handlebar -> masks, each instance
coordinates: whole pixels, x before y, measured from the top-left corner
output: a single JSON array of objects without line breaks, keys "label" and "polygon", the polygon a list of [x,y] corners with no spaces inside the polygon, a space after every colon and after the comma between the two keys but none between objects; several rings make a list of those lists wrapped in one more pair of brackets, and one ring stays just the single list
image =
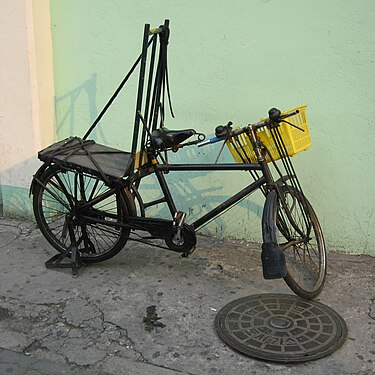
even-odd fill
[{"label": "handlebar", "polygon": [[[221,132],[222,136],[216,131],[216,136],[209,138],[204,141],[198,143],[197,146],[200,147],[210,144],[216,143],[241,134],[247,131],[251,128],[256,129],[254,130],[267,126],[271,126],[274,124],[276,125],[281,122],[285,122],[294,127],[304,132],[304,130],[295,125],[284,120],[287,118],[293,116],[299,113],[299,110],[297,110],[283,114],[282,115],[280,110],[276,108],[271,108],[268,112],[269,118],[256,123],[250,124],[243,127],[235,130],[231,130],[231,122],[229,122],[227,126],[228,132]],[[215,129],[218,129],[219,127],[224,128],[224,126],[220,125]]]}]

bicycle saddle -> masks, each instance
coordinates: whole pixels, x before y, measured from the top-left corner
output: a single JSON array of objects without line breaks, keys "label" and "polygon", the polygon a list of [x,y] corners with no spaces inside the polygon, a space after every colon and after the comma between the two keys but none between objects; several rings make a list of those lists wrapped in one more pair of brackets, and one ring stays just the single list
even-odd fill
[{"label": "bicycle saddle", "polygon": [[176,146],[190,137],[196,133],[195,129],[176,130],[170,130],[164,127],[163,128],[159,128],[155,130],[151,133],[151,137],[153,142],[158,149],[172,148]]}]

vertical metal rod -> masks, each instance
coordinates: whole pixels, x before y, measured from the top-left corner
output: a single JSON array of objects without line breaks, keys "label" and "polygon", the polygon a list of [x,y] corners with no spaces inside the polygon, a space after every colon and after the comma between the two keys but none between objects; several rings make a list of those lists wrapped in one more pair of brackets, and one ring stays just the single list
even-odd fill
[{"label": "vertical metal rod", "polygon": [[149,36],[150,25],[146,23],[144,30],[143,43],[141,63],[140,70],[138,87],[138,91],[136,107],[136,111],[134,123],[132,146],[131,152],[133,157],[135,157],[137,146],[138,141],[139,129],[140,119],[138,115],[142,108],[142,104],[143,92],[145,76],[146,63],[147,55],[148,40]]},{"label": "vertical metal rod", "polygon": [[266,180],[266,184],[272,183],[273,182],[273,178],[264,156],[263,156],[259,146],[258,147],[258,143],[256,133],[254,128],[250,126],[250,132],[249,134],[254,151],[257,157],[258,162],[262,168],[263,176],[265,176]]},{"label": "vertical metal rod", "polygon": [[[150,111],[150,103],[152,86],[152,82],[154,70],[156,51],[157,41],[157,37],[155,34],[153,37],[151,56],[150,61],[150,63],[148,81],[147,86],[147,90],[145,106],[144,117],[144,124],[147,124]],[[140,151],[142,155],[142,153],[145,147],[145,144],[147,131],[144,126],[143,126]]]},{"label": "vertical metal rod", "polygon": [[155,173],[159,182],[159,184],[164,195],[166,201],[173,218],[177,210],[177,209],[173,200],[173,198],[169,189],[163,173],[162,171],[158,170],[157,166],[155,166]]},{"label": "vertical metal rod", "polygon": [[152,131],[157,128],[157,123],[159,112],[161,93],[162,88],[165,77],[166,68],[165,63],[166,61],[168,40],[162,39],[166,37],[169,38],[169,20],[165,20],[165,23],[163,27],[163,31],[162,33],[166,35],[160,35],[160,48],[157,75],[155,82],[155,86],[153,102],[153,108]]},{"label": "vertical metal rod", "polygon": [[151,128],[151,132],[157,128],[157,123],[159,111],[159,105],[161,93],[161,85],[163,73],[163,65],[161,61],[162,51],[163,47],[160,44],[159,59],[157,69],[156,77],[155,80],[153,96],[152,105],[152,113],[150,119],[150,124],[152,124]]},{"label": "vertical metal rod", "polygon": [[[241,142],[238,140],[238,136],[235,137],[235,138],[231,140],[233,146],[238,155],[241,159],[244,164],[250,164],[252,163],[251,159],[245,149]],[[249,173],[255,181],[259,179],[260,177],[257,171],[255,170],[249,170]],[[266,195],[265,190],[263,186],[261,186],[260,189],[264,196]],[[240,148],[237,147],[239,146]]]},{"label": "vertical metal rod", "polygon": [[[277,143],[277,147],[281,156],[281,151],[284,156],[282,159],[287,175],[292,176],[289,180],[294,188],[298,191],[298,189],[301,193],[301,200],[304,201],[305,197],[303,191],[296,173],[289,155],[285,144],[280,132],[278,128],[276,128],[273,135],[274,139]],[[308,215],[305,210],[306,203],[302,204],[302,203],[298,198],[297,200],[301,211],[307,228],[309,227],[310,221]],[[296,222],[291,216],[290,220]],[[286,213],[291,213],[287,209]],[[282,203],[285,204],[284,200]],[[297,226],[298,228],[298,223]]]}]

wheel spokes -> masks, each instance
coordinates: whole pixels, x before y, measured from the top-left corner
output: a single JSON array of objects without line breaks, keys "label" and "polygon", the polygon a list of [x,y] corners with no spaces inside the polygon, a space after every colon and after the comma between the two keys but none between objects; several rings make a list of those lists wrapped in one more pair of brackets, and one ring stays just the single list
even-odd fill
[{"label": "wheel spokes", "polygon": [[303,194],[288,186],[283,192],[283,197],[279,201],[276,217],[277,237],[278,244],[283,248],[286,259],[288,274],[300,288],[308,292],[317,290],[322,284],[324,280],[325,266],[325,261],[322,257],[322,250],[324,253],[324,248],[320,251],[321,239],[317,237],[319,234],[310,214],[311,207]]},{"label": "wheel spokes", "polygon": [[[86,256],[90,255],[95,256],[108,251],[116,245],[122,235],[124,228],[120,226],[116,227],[108,226],[102,223],[95,223],[95,219],[101,219],[113,223],[122,221],[122,209],[119,208],[118,197],[116,192],[110,193],[110,188],[102,181],[94,177],[75,172],[58,170],[56,173],[52,173],[50,178],[44,182],[41,199],[41,209],[44,220],[52,236],[64,247],[68,247],[70,243],[74,240],[80,252]],[[68,220],[70,221],[73,229],[74,239],[70,238],[73,234],[69,234],[68,225]],[[91,222],[87,222],[81,218],[81,212],[90,217]],[[85,205],[88,206],[80,211],[80,207]],[[95,199],[91,207],[88,203]],[[103,195],[102,199],[99,198]]]}]

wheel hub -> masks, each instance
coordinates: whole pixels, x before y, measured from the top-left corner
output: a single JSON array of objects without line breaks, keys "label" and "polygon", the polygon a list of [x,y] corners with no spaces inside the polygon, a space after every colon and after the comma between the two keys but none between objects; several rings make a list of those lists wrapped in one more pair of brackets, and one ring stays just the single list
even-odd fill
[{"label": "wheel hub", "polygon": [[170,232],[165,238],[166,243],[169,249],[177,252],[184,253],[188,252],[194,248],[196,244],[196,235],[194,229],[189,225],[184,223],[181,228],[179,233],[174,232]]}]

